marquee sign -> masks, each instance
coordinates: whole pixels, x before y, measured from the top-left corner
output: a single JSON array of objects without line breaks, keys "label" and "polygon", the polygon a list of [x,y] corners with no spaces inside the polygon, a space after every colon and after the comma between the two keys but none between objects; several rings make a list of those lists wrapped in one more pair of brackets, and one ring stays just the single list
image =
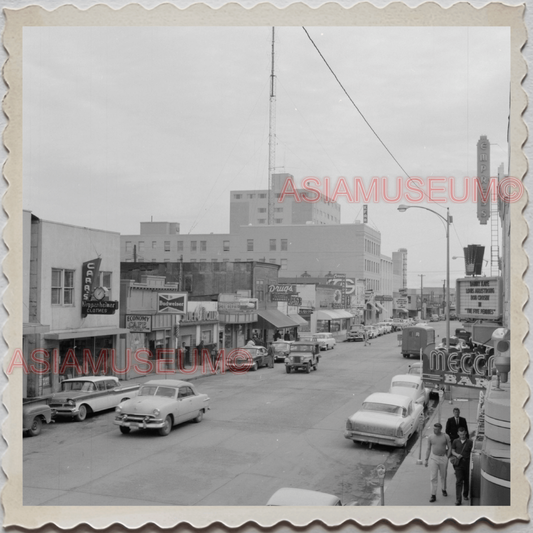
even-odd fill
[{"label": "marquee sign", "polygon": [[456,280],[456,313],[459,319],[497,320],[501,318],[502,314],[502,285],[501,278],[497,277],[470,277]]},{"label": "marquee sign", "polygon": [[490,194],[489,190],[490,180],[490,143],[487,137],[482,135],[478,141],[477,146],[477,171],[478,185],[482,191],[478,191],[477,206],[477,214],[480,224],[486,225],[488,220],[490,217]]}]

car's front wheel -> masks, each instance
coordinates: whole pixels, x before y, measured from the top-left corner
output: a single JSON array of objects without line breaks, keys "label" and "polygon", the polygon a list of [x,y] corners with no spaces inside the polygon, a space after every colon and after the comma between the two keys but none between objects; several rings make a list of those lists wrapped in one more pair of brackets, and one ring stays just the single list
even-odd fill
[{"label": "car's front wheel", "polygon": [[257,362],[254,362],[251,367],[252,372],[253,371],[257,371],[258,370],[258,366]]},{"label": "car's front wheel", "polygon": [[202,421],[204,415],[204,411],[203,409],[199,411],[198,415],[194,418],[194,422],[199,423]]},{"label": "car's front wheel", "polygon": [[32,436],[36,436],[40,434],[42,430],[42,421],[40,417],[36,416],[33,420],[31,426],[28,430],[28,435]]},{"label": "car's front wheel", "polygon": [[309,362],[306,366],[306,373],[308,373],[309,374],[311,370],[311,365]]},{"label": "car's front wheel", "polygon": [[130,431],[130,427],[122,426],[119,427],[121,433],[124,434],[129,434],[131,430]]},{"label": "car's front wheel", "polygon": [[172,419],[170,415],[168,415],[165,419],[163,427],[158,430],[159,435],[162,436],[166,436],[170,433],[172,426]]},{"label": "car's front wheel", "polygon": [[77,421],[82,421],[86,419],[87,415],[87,408],[85,405],[81,405],[79,408],[79,410],[75,418],[76,418]]}]

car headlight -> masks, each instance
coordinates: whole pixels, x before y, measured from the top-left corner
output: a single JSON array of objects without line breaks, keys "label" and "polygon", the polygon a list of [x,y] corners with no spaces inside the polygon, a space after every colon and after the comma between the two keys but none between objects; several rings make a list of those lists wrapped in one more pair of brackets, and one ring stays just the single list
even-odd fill
[{"label": "car headlight", "polygon": [[71,406],[75,406],[75,401],[71,399],[67,400],[67,405]]},{"label": "car headlight", "polygon": [[116,406],[115,411],[116,413],[120,413],[122,412],[122,408],[119,404],[118,406]]},{"label": "car headlight", "polygon": [[403,431],[403,430],[400,426],[397,430],[396,436],[399,438],[402,438],[404,436]]},{"label": "car headlight", "polygon": [[153,415],[158,416],[160,415],[160,410],[158,409],[154,409],[153,411]]}]

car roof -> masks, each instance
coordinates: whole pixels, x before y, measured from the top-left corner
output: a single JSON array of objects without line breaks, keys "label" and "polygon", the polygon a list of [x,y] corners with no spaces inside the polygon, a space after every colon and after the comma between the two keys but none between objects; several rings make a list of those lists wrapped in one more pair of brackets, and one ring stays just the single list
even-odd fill
[{"label": "car roof", "polygon": [[419,375],[407,374],[399,374],[401,375],[396,375],[392,378],[391,382],[400,381],[416,383],[418,383],[421,381],[421,377]]},{"label": "car roof", "polygon": [[143,385],[169,386],[173,387],[188,386],[194,387],[192,384],[186,381],[181,380],[167,379],[161,379],[157,380],[151,380],[144,383]]},{"label": "car roof", "polygon": [[396,394],[386,393],[373,393],[364,400],[364,402],[370,402],[388,404],[396,405],[404,407],[407,407],[411,401],[411,399],[405,396]]},{"label": "car roof", "polygon": [[341,502],[337,496],[321,492],[304,489],[292,488],[281,488],[276,491],[267,502],[267,506],[332,506],[337,505]]},{"label": "car roof", "polygon": [[313,340],[302,340],[300,341],[296,341],[292,343],[292,346],[297,345],[301,345],[318,344]]},{"label": "car roof", "polygon": [[81,381],[88,381],[95,382],[105,380],[113,379],[118,381],[118,378],[114,376],[80,376],[76,378],[71,378],[63,380],[62,383],[66,382]]}]

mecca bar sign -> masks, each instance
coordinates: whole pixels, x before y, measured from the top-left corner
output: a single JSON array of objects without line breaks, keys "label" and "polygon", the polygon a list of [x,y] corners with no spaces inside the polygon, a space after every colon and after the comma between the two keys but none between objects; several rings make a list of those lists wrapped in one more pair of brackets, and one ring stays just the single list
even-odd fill
[{"label": "mecca bar sign", "polygon": [[469,277],[456,280],[456,308],[458,319],[499,320],[502,315],[502,282],[500,277]]}]

